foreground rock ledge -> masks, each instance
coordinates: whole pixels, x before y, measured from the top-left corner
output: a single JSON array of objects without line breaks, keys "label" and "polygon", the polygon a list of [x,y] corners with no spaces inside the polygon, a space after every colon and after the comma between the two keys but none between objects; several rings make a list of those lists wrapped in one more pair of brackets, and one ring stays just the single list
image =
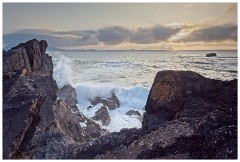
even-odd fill
[{"label": "foreground rock ledge", "polygon": [[59,91],[56,83],[52,76],[53,66],[51,57],[46,54],[47,42],[34,40],[23,43],[3,53],[3,158],[6,159],[12,158],[17,159],[237,159],[237,80],[227,81],[223,81],[208,79],[196,73],[188,71],[162,71],[157,73],[153,84],[145,107],[146,111],[143,118],[143,125],[142,129],[123,129],[119,132],[113,133],[109,133],[101,128],[92,120],[85,117],[76,107],[76,94],[74,89],[69,85],[65,86]]}]

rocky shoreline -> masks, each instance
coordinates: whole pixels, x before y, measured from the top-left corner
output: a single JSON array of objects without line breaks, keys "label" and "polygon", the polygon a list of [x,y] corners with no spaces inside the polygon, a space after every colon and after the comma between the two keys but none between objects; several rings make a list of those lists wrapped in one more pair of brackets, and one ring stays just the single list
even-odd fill
[{"label": "rocky shoreline", "polygon": [[[48,45],[46,41],[39,41],[34,39],[19,45],[7,51],[3,51],[3,158],[6,159],[237,159],[237,80],[227,81],[214,80],[206,78],[194,72],[188,71],[161,71],[157,73],[146,103],[141,129],[123,129],[119,132],[110,133],[99,126],[93,119],[89,119],[80,112],[76,106],[77,101],[75,89],[71,85],[67,85],[59,89],[53,77],[53,65],[51,56],[45,53]],[[104,106],[96,114],[95,119],[102,121],[106,126],[111,121],[107,114],[108,109],[116,109],[119,105],[119,101],[114,93],[112,98],[97,98],[91,102],[93,106],[101,102]],[[129,115],[140,115],[136,112],[129,112]]]}]

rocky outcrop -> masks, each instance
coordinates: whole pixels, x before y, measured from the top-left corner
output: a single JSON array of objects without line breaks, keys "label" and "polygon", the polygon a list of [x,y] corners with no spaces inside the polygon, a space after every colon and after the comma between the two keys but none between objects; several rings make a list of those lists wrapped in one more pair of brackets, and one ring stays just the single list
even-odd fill
[{"label": "rocky outcrop", "polygon": [[[143,125],[144,131],[149,132],[153,130],[158,130],[168,124],[168,122],[177,121],[188,123],[190,127],[194,130],[189,137],[185,136],[176,139],[176,143],[173,143],[174,147],[170,145],[167,150],[159,146],[152,151],[151,156],[146,156],[146,158],[178,158],[178,156],[181,158],[206,158],[210,159],[215,158],[237,158],[237,108],[237,80],[229,81],[223,81],[208,79],[196,73],[188,71],[162,71],[157,74],[155,79],[146,104],[146,112],[144,116]],[[178,154],[169,152],[174,150],[179,152]],[[165,153],[160,153],[157,149],[159,149]],[[221,138],[221,142],[217,142]],[[222,133],[224,129],[225,133]]]},{"label": "rocky outcrop", "polygon": [[104,126],[108,126],[110,123],[110,116],[108,112],[108,108],[106,106],[102,106],[99,110],[95,112],[95,116],[92,118],[95,120],[101,120],[101,121]]},{"label": "rocky outcrop", "polygon": [[107,98],[97,97],[96,97],[92,100],[90,100],[90,101],[92,105],[91,107],[92,107],[100,103],[101,103],[105,106],[109,108],[111,110],[113,110],[117,108],[118,107],[120,107],[120,103],[119,100],[114,93],[112,93],[112,97]]},{"label": "rocky outcrop", "polygon": [[77,100],[77,96],[76,91],[69,83],[68,85],[66,85],[59,89],[58,93],[57,91],[57,96],[61,99],[68,105],[71,107],[76,107],[77,102],[78,104]]},{"label": "rocky outcrop", "polygon": [[[50,56],[45,53],[47,46],[46,41],[39,41],[34,39],[4,52],[3,57],[3,110],[3,159],[14,158],[57,158],[62,157],[61,153],[72,143],[76,142],[80,143],[90,141],[95,138],[107,133],[107,131],[103,130],[95,123],[81,114],[76,106],[76,91],[69,85],[65,86],[58,92],[58,88],[56,82],[53,78],[53,64]],[[80,122],[86,122],[86,128],[81,127]],[[57,99],[57,91],[59,96],[60,99]]]},{"label": "rocky outcrop", "polygon": [[215,53],[210,53],[206,54],[206,57],[216,57],[218,55]]},{"label": "rocky outcrop", "polygon": [[46,41],[31,40],[8,51],[4,52],[3,57],[3,128],[3,158],[16,158],[20,157],[19,152],[24,149],[33,137],[37,127],[44,129],[53,120],[54,116],[51,107],[55,100],[58,89],[57,85],[52,76],[53,64],[50,57],[45,52],[47,45]]}]

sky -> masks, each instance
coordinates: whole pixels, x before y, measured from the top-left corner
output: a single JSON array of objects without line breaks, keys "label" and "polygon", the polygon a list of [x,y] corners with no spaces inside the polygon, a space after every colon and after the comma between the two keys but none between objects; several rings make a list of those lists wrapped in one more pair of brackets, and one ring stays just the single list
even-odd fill
[{"label": "sky", "polygon": [[34,38],[47,40],[50,47],[65,49],[87,49],[110,50],[126,50],[130,49],[147,50],[237,50],[237,3],[3,3],[3,46],[14,45]]}]

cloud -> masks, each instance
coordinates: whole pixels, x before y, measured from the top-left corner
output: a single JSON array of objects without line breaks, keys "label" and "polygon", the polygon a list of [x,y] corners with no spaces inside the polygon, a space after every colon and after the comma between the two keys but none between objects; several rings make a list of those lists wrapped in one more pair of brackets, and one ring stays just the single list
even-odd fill
[{"label": "cloud", "polygon": [[237,4],[230,4],[228,8],[225,13],[226,14],[237,10]]},{"label": "cloud", "polygon": [[84,47],[88,47],[102,45],[111,45],[115,46],[120,45],[125,43],[129,44],[140,45],[147,45],[159,43],[182,42],[217,42],[221,41],[230,40],[237,41],[237,25],[222,25],[206,27],[197,24],[193,25],[170,24],[168,25],[157,25],[152,27],[131,29],[118,26],[111,26],[96,30],[81,30],[63,31],[59,31],[52,29],[26,29],[22,30],[12,33],[3,35],[3,43],[9,45],[14,46],[20,43],[34,38],[43,40],[47,40],[50,47],[65,48]]},{"label": "cloud", "polygon": [[130,34],[130,31],[127,29],[122,27],[116,26],[112,27],[107,27],[99,30],[98,33],[98,40],[103,43],[108,45],[112,45],[119,44],[125,41],[128,41],[128,38]]},{"label": "cloud", "polygon": [[170,37],[180,31],[181,27],[157,25],[149,28],[144,28],[130,29],[118,26],[107,27],[97,30],[84,30],[64,31],[62,32],[51,29],[26,29],[22,30],[12,33],[3,35],[3,40],[5,44],[10,44],[17,45],[18,43],[26,41],[33,38],[40,39],[44,39],[49,42],[49,46],[54,47],[80,46],[95,45],[99,44],[110,45],[115,45],[120,44],[124,42],[139,44],[147,44],[163,42],[167,41]]},{"label": "cloud", "polygon": [[168,40],[172,35],[174,35],[182,29],[180,27],[168,26],[167,26],[158,25],[151,28],[139,28],[131,33],[130,41],[131,43],[144,44],[149,44],[153,43],[164,42]]},{"label": "cloud", "polygon": [[180,42],[201,42],[199,41],[206,42],[217,42],[221,41],[230,40],[237,41],[237,25],[232,25],[228,24],[226,25],[222,25],[207,27],[194,30],[185,37],[181,39],[177,40]]}]

